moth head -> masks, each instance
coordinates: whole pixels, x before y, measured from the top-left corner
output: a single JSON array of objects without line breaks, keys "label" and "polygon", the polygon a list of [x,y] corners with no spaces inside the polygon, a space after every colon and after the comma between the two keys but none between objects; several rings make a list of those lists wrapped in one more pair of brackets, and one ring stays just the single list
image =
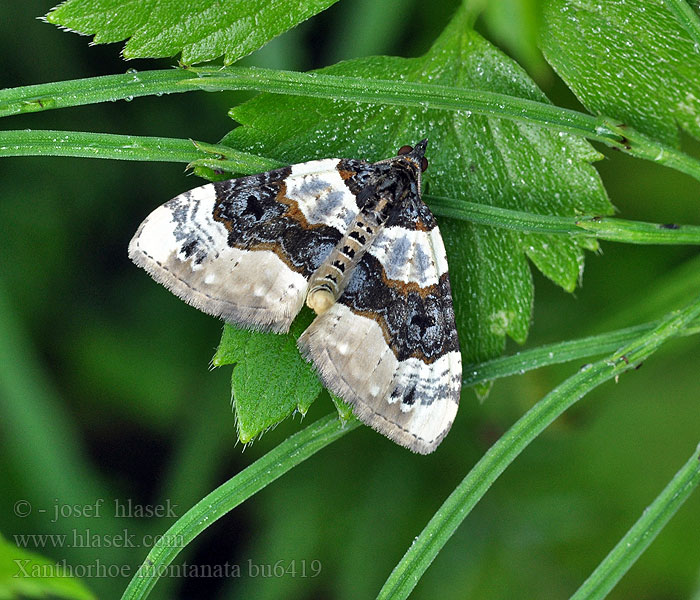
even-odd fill
[{"label": "moth head", "polygon": [[419,194],[421,189],[421,175],[428,167],[428,161],[424,155],[426,150],[427,142],[427,138],[422,140],[413,147],[409,145],[405,145],[398,150],[396,159],[389,159],[393,162],[398,161],[403,164],[404,169],[411,172],[417,183]]},{"label": "moth head", "polygon": [[419,169],[421,173],[426,171],[428,167],[428,162],[424,155],[426,150],[428,138],[421,140],[415,147],[408,145],[403,146],[398,150],[397,155],[405,157],[405,159],[411,161]]}]

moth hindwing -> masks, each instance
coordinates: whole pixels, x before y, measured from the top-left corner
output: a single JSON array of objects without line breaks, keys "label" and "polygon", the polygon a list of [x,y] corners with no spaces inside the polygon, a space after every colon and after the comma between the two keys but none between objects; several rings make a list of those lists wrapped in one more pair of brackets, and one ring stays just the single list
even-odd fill
[{"label": "moth hindwing", "polygon": [[349,403],[359,419],[396,442],[418,453],[431,453],[448,432],[456,414],[461,388],[461,362],[444,247],[435,219],[421,198],[421,173],[428,166],[424,156],[427,139],[413,147],[404,146],[396,157],[374,163],[352,159],[326,159],[307,162],[251,176],[204,185],[179,195],[153,211],[140,226],[129,245],[129,257],[180,298],[204,312],[240,326],[285,333],[306,301],[318,316],[297,341],[302,355],[311,361],[326,387]]}]

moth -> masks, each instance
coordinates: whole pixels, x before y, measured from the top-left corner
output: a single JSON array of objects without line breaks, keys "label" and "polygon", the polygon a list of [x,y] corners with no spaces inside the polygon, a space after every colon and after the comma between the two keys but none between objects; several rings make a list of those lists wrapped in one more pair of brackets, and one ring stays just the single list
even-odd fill
[{"label": "moth", "polygon": [[421,197],[421,174],[427,167],[425,139],[413,147],[404,145],[395,157],[373,163],[356,159],[315,160],[241,178],[207,184],[183,193],[155,209],[141,224],[129,245],[129,257],[178,297],[202,311],[239,326],[263,331],[286,332],[305,303],[318,314],[297,341],[301,354],[312,363],[326,388],[350,404],[359,419],[402,446],[424,455],[433,451],[447,434],[457,413],[462,381],[461,360],[444,245],[434,218]]}]

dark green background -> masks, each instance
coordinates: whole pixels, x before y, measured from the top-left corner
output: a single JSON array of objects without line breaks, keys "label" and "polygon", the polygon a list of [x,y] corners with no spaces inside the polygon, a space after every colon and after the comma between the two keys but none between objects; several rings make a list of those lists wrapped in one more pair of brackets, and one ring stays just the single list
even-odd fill
[{"label": "dark green background", "polygon": [[[222,325],[180,302],[128,261],[125,248],[138,223],[157,205],[202,181],[184,174],[184,165],[55,158],[13,158],[0,160],[0,478],[0,532],[5,535],[92,532],[100,538],[126,529],[137,538],[164,532],[173,519],[114,518],[114,501],[177,505],[177,515],[303,425],[333,410],[330,401],[319,399],[304,420],[289,419],[244,451],[236,442],[229,387],[230,369],[208,370]],[[597,390],[554,424],[505,472],[443,550],[414,592],[414,598],[556,598],[570,595],[659,492],[695,447],[700,429],[699,339],[694,337],[672,341],[641,368]],[[320,577],[184,578],[159,583],[151,597],[282,598],[371,598],[435,510],[495,439],[538,399],[582,365],[575,364],[542,370],[498,382],[484,405],[466,391],[453,431],[433,456],[414,456],[365,427],[352,433],[289,473],[209,529],[181,558],[195,565],[258,565],[322,562]],[[643,322],[681,305],[694,293],[671,299],[674,283],[700,275],[700,258],[695,248],[629,246],[603,242],[601,255],[589,255],[581,288],[571,297],[537,274],[535,312],[528,347]],[[448,20],[455,3],[345,0],[246,59],[245,64],[296,69],[319,67],[344,58],[380,53],[414,56],[423,53]],[[89,48],[89,40],[35,20],[52,6],[50,2],[12,3],[0,21],[1,86],[7,87],[169,66],[175,61],[120,61],[118,44]],[[5,129],[43,128],[176,137],[216,142],[233,126],[225,111],[248,96],[198,92],[5,118]],[[610,596],[614,598],[681,599],[700,592],[700,497],[696,492]],[[625,219],[698,224],[700,183],[675,172],[605,150],[607,158],[597,165],[612,201]],[[478,29],[527,68],[555,104],[581,109],[576,100],[542,60],[532,43],[536,14],[510,19],[511,1],[493,2]],[[73,565],[108,564],[138,566],[147,548],[26,548]],[[52,520],[54,506],[94,504],[99,497],[106,500],[99,517]],[[92,578],[85,581],[102,598],[118,597],[127,583],[124,579]],[[32,515],[19,519],[12,510],[18,499],[32,503]],[[684,139],[689,152],[700,156],[697,144]]]}]

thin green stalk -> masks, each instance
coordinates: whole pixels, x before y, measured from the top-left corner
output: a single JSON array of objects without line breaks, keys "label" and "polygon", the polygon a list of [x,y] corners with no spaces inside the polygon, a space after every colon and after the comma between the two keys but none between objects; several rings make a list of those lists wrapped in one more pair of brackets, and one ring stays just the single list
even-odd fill
[{"label": "thin green stalk", "polygon": [[558,132],[566,132],[600,142],[636,157],[654,161],[687,174],[700,180],[700,162],[684,153],[603,116],[594,116],[544,103],[498,93],[399,80],[385,80],[314,73],[305,73],[266,69],[235,67],[216,69],[204,67],[190,69],[200,78],[183,81],[187,85],[198,85],[210,91],[239,90],[255,90],[275,93],[308,96],[367,103],[396,105],[423,109],[458,110],[536,124]]},{"label": "thin green stalk", "polygon": [[600,142],[635,156],[655,161],[700,179],[700,162],[681,152],[608,119],[521,98],[502,94],[415,82],[372,79],[316,73],[306,73],[248,67],[219,68],[205,67],[162,71],[150,71],[13,88],[0,91],[0,116],[131,98],[145,95],[202,89],[210,91],[250,90],[369,103],[397,105],[422,109],[459,110],[536,124],[560,132],[566,132]]},{"label": "thin green stalk", "polygon": [[[526,372],[551,365],[586,359],[613,351],[655,328],[659,325],[659,320],[598,335],[544,345],[508,356],[501,357],[473,365],[465,365],[464,372],[463,385],[470,386]],[[697,319],[677,334],[681,336],[700,334],[700,319]]]},{"label": "thin green stalk", "polygon": [[571,598],[571,600],[602,600],[609,593],[651,543],[670,519],[700,483],[700,444],[694,452],[660,494],[622,538]]},{"label": "thin green stalk", "polygon": [[356,419],[343,425],[335,413],[318,420],[289,438],[202,499],[171,526],[150,551],[142,565],[130,582],[121,600],[145,599],[161,575],[167,574],[167,568],[183,548],[214,522],[288,471],[359,425]]},{"label": "thin green stalk", "polygon": [[187,85],[184,81],[193,77],[186,69],[169,69],[139,72],[131,71],[124,74],[103,76],[33,85],[0,90],[0,117],[18,114],[120,100],[130,100],[137,96],[158,95],[200,90],[202,86],[194,85]]},{"label": "thin green stalk", "polygon": [[[39,130],[0,131],[0,156],[64,156],[132,160],[185,162],[192,166],[200,166],[239,173],[256,173],[282,166],[278,161],[242,152],[226,146],[181,139],[82,132]],[[534,214],[448,198],[425,196],[436,215],[518,231],[590,237],[612,241],[639,244],[700,244],[700,227],[691,225],[664,225],[604,217],[566,217]]]},{"label": "thin green stalk", "polygon": [[0,132],[0,156],[63,156],[128,160],[158,161],[191,163],[200,160],[213,160],[223,156],[228,165],[236,165],[236,171],[241,173],[265,171],[280,165],[277,161],[239,151],[227,146],[209,144],[183,139],[84,132],[41,130],[11,130]]},{"label": "thin green stalk", "polygon": [[310,72],[299,72],[248,67],[230,67],[219,69],[205,67],[190,69],[199,79],[187,79],[182,83],[189,86],[197,85],[209,91],[249,90],[377,104],[383,104],[454,111],[467,111],[518,120],[533,121],[545,127],[588,137],[623,149],[620,134],[609,130],[607,121],[599,117],[545,103],[499,93],[402,80],[388,80]]},{"label": "thin green stalk", "polygon": [[452,110],[466,110],[510,118],[532,120],[558,131],[567,131],[622,148],[620,134],[609,130],[607,122],[603,119],[579,112],[508,95],[429,84],[269,69],[252,67],[234,67],[220,68],[204,67],[158,71],[146,71],[36,85],[0,90],[0,116],[133,98],[137,96],[203,90],[211,91],[246,90],[398,105],[420,108],[430,108]]},{"label": "thin green stalk", "polygon": [[552,215],[540,215],[448,198],[425,195],[426,200],[436,215],[465,220],[472,222],[525,232],[567,234],[572,236],[591,237],[611,241],[641,244],[700,244],[700,226],[646,223],[607,217],[567,217]]},{"label": "thin green stalk", "polygon": [[582,229],[600,239],[612,241],[639,244],[697,244],[700,227],[676,224],[660,224],[605,217],[580,217],[575,220],[576,227]]},{"label": "thin green stalk", "polygon": [[665,145],[658,141],[617,121],[603,117],[602,119],[606,124],[607,130],[617,134],[623,138],[621,148],[615,145],[607,144],[612,148],[621,150],[635,157],[651,161],[687,174],[700,180],[700,161],[675,148]]},{"label": "thin green stalk", "polygon": [[403,599],[407,597],[444,545],[497,478],[534,439],[559,416],[587,393],[606,381],[634,368],[651,355],[667,340],[677,335],[694,319],[700,314],[700,296],[681,311],[675,311],[662,320],[659,325],[649,332],[640,336],[611,355],[582,369],[550,392],[512,426],[489,450],[479,461],[446,500],[412,544],[390,575],[377,597],[381,599]]}]

